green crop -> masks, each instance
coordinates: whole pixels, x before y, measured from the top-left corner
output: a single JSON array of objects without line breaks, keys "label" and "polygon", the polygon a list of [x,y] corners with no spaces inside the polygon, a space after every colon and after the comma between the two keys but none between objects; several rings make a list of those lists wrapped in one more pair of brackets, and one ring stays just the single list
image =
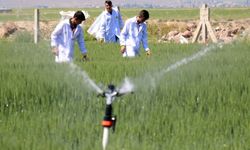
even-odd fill
[{"label": "green crop", "polygon": [[[172,64],[201,50],[204,46],[196,44],[185,45],[149,43],[153,55],[149,59],[141,49],[141,56],[133,59],[122,58],[119,52],[119,45],[113,44],[102,44],[91,41],[86,41],[86,45],[91,62],[79,62],[79,51],[76,47],[74,63],[84,70],[99,85],[104,89],[110,82],[119,86],[124,78],[128,77],[136,83],[136,90],[133,94],[118,98],[114,105],[114,112],[118,117],[116,133],[110,135],[109,150],[162,150],[166,149],[177,150],[183,149],[188,150],[226,150],[232,149],[247,150],[250,146],[250,110],[249,92],[250,86],[249,50],[250,44],[246,41],[236,42],[210,52],[204,56],[165,74],[162,78],[156,79],[155,85],[150,86],[151,81],[143,80],[137,85],[137,81],[147,74],[153,76]],[[82,77],[67,64],[56,64],[53,59],[48,41],[41,41],[38,45],[32,44],[32,37],[27,34],[20,34],[14,41],[0,40],[0,141],[1,149],[8,150],[25,150],[29,149],[46,150],[64,150],[75,149],[96,150],[101,149],[102,130],[101,121],[103,117],[105,104],[103,98],[97,98],[95,93],[84,81]]]}]

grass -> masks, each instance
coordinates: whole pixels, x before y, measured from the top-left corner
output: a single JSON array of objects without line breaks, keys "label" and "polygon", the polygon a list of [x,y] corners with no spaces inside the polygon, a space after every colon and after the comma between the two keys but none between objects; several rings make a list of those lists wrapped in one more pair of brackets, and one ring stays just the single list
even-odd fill
[{"label": "grass", "polygon": [[250,12],[250,8],[229,8],[225,9],[220,8],[216,9],[215,8],[212,12],[211,10],[211,15],[212,19],[217,20],[231,20],[244,19],[249,18]]},{"label": "grass", "polygon": [[[183,8],[181,9],[148,9],[150,13],[150,19],[172,20],[195,20],[199,19],[199,9],[191,9]],[[249,18],[250,10],[249,8],[211,8],[211,18],[215,20],[220,20],[224,19],[229,20],[240,19],[244,19]],[[15,9],[10,13],[6,13],[0,14],[0,20],[3,21],[19,21],[28,20],[32,21],[34,12],[33,9]],[[76,9],[73,8],[51,8],[47,9],[40,9],[41,16],[41,20],[47,20],[45,21],[54,20],[59,20],[60,18],[59,11],[63,10],[66,11],[71,10],[71,11]],[[138,8],[121,8],[123,19],[126,19],[137,15],[139,10],[141,9]],[[102,8],[81,8],[84,10],[88,11],[92,19],[98,16],[103,10]]]},{"label": "grass", "polygon": [[[134,94],[119,98],[114,104],[114,113],[118,116],[117,129],[115,133],[110,136],[109,150],[125,149],[132,150],[152,150],[173,149],[171,150],[187,149],[198,150],[202,149],[213,150],[235,149],[246,150],[250,148],[249,97],[250,74],[249,63],[249,41],[242,41],[233,43],[211,52],[205,56],[166,74],[163,78],[155,79],[155,85],[151,87],[150,80],[144,77],[146,73],[154,79],[154,74],[183,58],[199,51],[203,46],[194,44],[188,45],[166,44],[158,44],[150,43],[153,54],[149,59],[141,50],[141,56],[134,59],[123,59],[119,53],[119,46],[114,44],[98,44],[92,41],[87,41],[86,46],[92,61],[86,62],[78,62],[79,52],[76,48],[74,63],[86,71],[95,82],[104,86],[110,83],[119,85],[125,76],[130,77],[137,87]],[[88,150],[101,149],[102,129],[100,123],[103,117],[104,105],[103,99],[97,97],[89,88],[80,76],[66,64],[54,64],[48,41],[42,41],[37,45],[31,44],[32,37],[27,34],[19,34],[15,41],[0,41],[0,141],[1,149],[11,150],[20,149],[49,149],[53,150],[84,149]]]}]

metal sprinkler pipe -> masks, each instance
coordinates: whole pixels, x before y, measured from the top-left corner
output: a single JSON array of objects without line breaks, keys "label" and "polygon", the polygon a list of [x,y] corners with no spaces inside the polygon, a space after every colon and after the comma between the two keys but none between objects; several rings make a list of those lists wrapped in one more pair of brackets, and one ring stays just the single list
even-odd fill
[{"label": "metal sprinkler pipe", "polygon": [[109,129],[112,128],[113,133],[115,130],[116,121],[117,119],[115,115],[113,115],[113,111],[112,104],[114,102],[115,98],[121,96],[125,94],[119,94],[118,90],[117,90],[113,84],[109,84],[111,85],[108,85],[108,90],[106,92],[102,92],[104,93],[97,95],[106,98],[106,103],[105,114],[102,122],[103,130],[103,135],[102,144],[103,150],[106,150],[108,144],[109,136]]}]

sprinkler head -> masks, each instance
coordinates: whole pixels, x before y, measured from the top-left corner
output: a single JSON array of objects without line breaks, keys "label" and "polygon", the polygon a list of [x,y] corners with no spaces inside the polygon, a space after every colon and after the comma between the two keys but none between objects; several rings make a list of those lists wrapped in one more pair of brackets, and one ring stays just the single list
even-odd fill
[{"label": "sprinkler head", "polygon": [[108,88],[111,92],[115,91],[115,86],[113,84],[109,84],[108,87]]}]

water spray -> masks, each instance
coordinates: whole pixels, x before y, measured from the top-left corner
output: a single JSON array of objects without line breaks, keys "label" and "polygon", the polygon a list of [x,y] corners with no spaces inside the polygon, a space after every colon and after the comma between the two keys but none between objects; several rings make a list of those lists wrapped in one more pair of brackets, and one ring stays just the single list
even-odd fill
[{"label": "water spray", "polygon": [[109,133],[109,129],[112,128],[113,133],[115,130],[116,120],[116,116],[113,115],[112,106],[113,101],[114,103],[115,98],[129,93],[133,93],[134,88],[134,84],[132,84],[128,78],[125,78],[124,82],[123,83],[119,89],[115,89],[117,88],[113,85],[111,83],[108,87],[107,91],[103,91],[88,75],[85,71],[81,70],[81,68],[76,65],[72,63],[71,62],[70,67],[71,67],[73,72],[78,74],[82,76],[84,80],[92,89],[98,93],[98,97],[99,96],[106,98],[106,105],[105,114],[102,122],[103,130],[103,138],[102,142],[103,150],[107,150],[106,149],[108,143]]},{"label": "water spray", "polygon": [[[106,98],[106,103],[105,114],[102,122],[103,130],[103,135],[102,144],[103,150],[106,150],[108,144],[109,136],[109,131],[111,127],[114,134],[115,130],[115,129],[117,117],[114,114],[113,116],[113,111],[112,104],[117,96],[118,97],[119,97],[126,94],[132,92],[130,91],[123,92],[120,90],[124,88],[122,88],[119,90],[117,90],[113,84],[109,84],[111,85],[108,85],[108,90],[98,95],[99,96]],[[122,92],[119,92],[120,91]]]},{"label": "water spray", "polygon": [[91,89],[98,93],[98,96],[100,96],[104,98],[106,98],[106,105],[105,114],[102,122],[103,130],[103,138],[102,142],[103,150],[107,150],[106,149],[108,143],[109,135],[109,129],[112,128],[113,133],[115,130],[116,121],[116,117],[117,116],[113,115],[112,106],[113,101],[114,103],[115,98],[124,95],[131,93],[133,93],[134,89],[134,84],[127,78],[126,77],[120,88],[116,89],[116,87],[112,84],[108,85],[108,89],[105,91],[100,88],[88,75],[86,72],[76,65],[72,63],[70,63],[70,67],[73,74],[74,73],[78,74],[82,76],[84,80]]}]

